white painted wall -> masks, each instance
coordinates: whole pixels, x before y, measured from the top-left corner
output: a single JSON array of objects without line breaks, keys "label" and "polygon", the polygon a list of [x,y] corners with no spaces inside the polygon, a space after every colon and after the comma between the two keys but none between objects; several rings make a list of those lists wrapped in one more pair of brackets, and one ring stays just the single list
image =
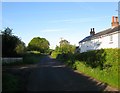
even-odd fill
[{"label": "white painted wall", "polygon": [[[103,49],[108,48],[120,48],[120,40],[119,42],[120,38],[120,33],[116,32],[118,33],[114,32],[116,33],[112,33],[105,35],[101,36],[101,38],[99,37],[95,39],[90,40],[85,42],[83,42],[79,44],[80,52],[83,53],[81,52],[86,52],[90,50],[95,50],[103,48]],[[112,35],[112,40],[110,39],[111,37]]]},{"label": "white painted wall", "polygon": [[22,62],[23,60],[23,58],[2,58],[2,63],[11,63],[18,62]]}]

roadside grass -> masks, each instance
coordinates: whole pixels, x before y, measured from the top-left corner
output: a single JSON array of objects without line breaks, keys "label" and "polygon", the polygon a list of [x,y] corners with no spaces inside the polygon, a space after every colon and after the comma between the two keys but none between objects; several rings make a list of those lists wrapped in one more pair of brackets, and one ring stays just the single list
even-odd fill
[{"label": "roadside grass", "polygon": [[56,58],[56,59],[61,61],[65,63],[68,66],[74,69],[74,70],[78,70],[78,71],[83,73],[96,79],[99,81],[100,81],[120,90],[120,79],[119,81],[120,75],[120,63],[119,65],[120,59],[120,49],[115,49],[109,48],[111,49],[106,49],[94,50],[86,52],[80,53],[73,53],[75,54],[70,53],[64,54],[66,53],[61,53],[53,51],[53,54],[52,52],[51,56]]},{"label": "roadside grass", "polygon": [[118,83],[119,79],[118,74],[119,73],[115,72],[108,70],[110,71],[102,70],[98,69],[100,68],[92,68],[88,66],[85,65],[84,62],[76,61],[73,65],[73,67],[72,68],[86,74],[87,75],[88,75],[100,81],[110,85],[111,86],[116,88],[119,89],[119,81]]},{"label": "roadside grass", "polygon": [[23,58],[23,64],[33,64],[39,62],[40,62],[40,60],[44,55],[37,52],[38,53],[33,52],[35,53],[29,53],[24,55]]},{"label": "roadside grass", "polygon": [[[6,91],[21,91],[22,88],[23,90],[24,91],[23,87],[24,89],[24,87],[23,83],[24,85],[24,83],[21,78],[23,78],[19,75],[15,75],[8,72],[3,72],[2,75],[2,88],[3,92]],[[27,53],[23,55],[23,61],[21,62],[17,61],[19,62],[15,62],[11,63],[13,62],[9,63],[7,63],[1,64],[4,66],[11,66],[11,68],[14,66],[20,66],[24,65],[33,64],[40,62],[41,59],[44,55],[37,52],[38,53],[33,52],[35,53],[31,52],[33,53]]]},{"label": "roadside grass", "polygon": [[20,77],[7,73],[3,73],[2,78],[3,78],[2,81],[2,89],[3,93],[5,91],[20,91],[21,89],[21,83],[22,85],[20,78]]}]

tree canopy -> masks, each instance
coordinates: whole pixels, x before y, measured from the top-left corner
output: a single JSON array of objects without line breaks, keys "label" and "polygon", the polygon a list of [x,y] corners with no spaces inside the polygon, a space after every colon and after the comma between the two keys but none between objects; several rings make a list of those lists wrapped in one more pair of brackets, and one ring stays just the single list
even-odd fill
[{"label": "tree canopy", "polygon": [[[2,56],[5,57],[10,57],[17,56],[22,53],[23,53],[25,49],[25,45],[24,42],[21,41],[18,37],[19,36],[12,35],[12,28],[11,30],[8,26],[4,31],[1,31],[2,35]],[[22,46],[18,48],[19,45],[20,45]]]},{"label": "tree canopy", "polygon": [[[68,52],[74,53],[75,49],[75,46],[70,44],[67,40],[63,39],[65,40],[62,40],[58,43],[60,43],[60,47],[59,50],[63,53],[70,53]],[[56,48],[58,48],[57,46]]]},{"label": "tree canopy", "polygon": [[42,53],[46,53],[48,51],[50,43],[49,45],[49,41],[44,38],[36,37],[35,37],[29,42],[28,46],[28,50],[33,51],[40,51]]},{"label": "tree canopy", "polygon": [[68,41],[64,39],[63,41],[62,39],[59,43],[61,44],[58,46],[57,45],[55,49],[51,54],[51,55],[53,58],[62,57],[60,56],[65,57],[67,58],[66,55],[69,55],[69,58],[73,58],[71,57],[73,53],[74,54],[76,46],[75,45],[71,45]]}]

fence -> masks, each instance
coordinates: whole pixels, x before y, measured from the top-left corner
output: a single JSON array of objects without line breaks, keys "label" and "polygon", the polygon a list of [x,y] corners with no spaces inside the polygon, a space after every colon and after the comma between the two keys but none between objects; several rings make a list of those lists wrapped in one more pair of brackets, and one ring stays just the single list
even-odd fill
[{"label": "fence", "polygon": [[6,63],[17,62],[22,62],[23,60],[23,58],[2,58],[2,63]]}]

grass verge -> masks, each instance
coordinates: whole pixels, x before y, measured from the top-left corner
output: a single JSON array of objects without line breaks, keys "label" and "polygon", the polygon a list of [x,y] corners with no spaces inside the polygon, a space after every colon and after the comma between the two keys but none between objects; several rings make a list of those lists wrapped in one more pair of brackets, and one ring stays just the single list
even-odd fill
[{"label": "grass verge", "polygon": [[3,73],[2,78],[3,78],[2,81],[2,90],[3,92],[8,91],[20,91],[21,89],[21,81],[19,77],[8,73]]},{"label": "grass verge", "polygon": [[[18,75],[10,73],[9,71],[6,71],[2,73],[2,88],[3,92],[10,91],[24,91],[24,84],[23,86],[24,82],[23,79],[25,78],[23,77],[22,76],[18,74]],[[20,66],[28,64],[34,64],[40,62],[41,58],[45,55],[40,54],[36,53],[38,54],[32,53],[28,53],[24,55],[23,58],[23,62],[15,62],[13,63],[1,64],[6,67],[9,66],[11,66],[11,68],[15,66]],[[17,71],[16,73],[18,73]]]},{"label": "grass verge", "polygon": [[102,82],[106,83],[111,86],[116,88],[119,89],[119,81],[118,83],[119,79],[118,74],[117,72],[113,73],[112,71],[101,70],[98,68],[93,68],[86,66],[83,62],[77,61],[73,64],[73,68],[83,73],[85,73],[85,74],[97,79],[98,80]]}]

